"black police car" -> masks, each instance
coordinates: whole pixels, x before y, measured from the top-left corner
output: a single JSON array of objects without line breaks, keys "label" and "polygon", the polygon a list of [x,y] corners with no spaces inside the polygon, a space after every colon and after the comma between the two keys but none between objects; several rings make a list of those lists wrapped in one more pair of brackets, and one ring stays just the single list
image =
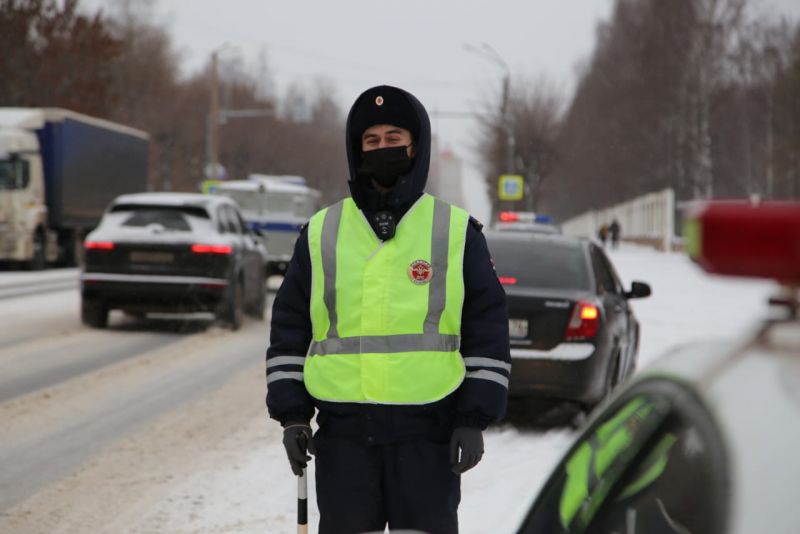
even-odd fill
[{"label": "black police car", "polygon": [[509,397],[531,397],[576,402],[587,409],[592,407],[635,370],[640,326],[627,301],[650,295],[650,287],[642,282],[633,282],[630,292],[624,289],[611,263],[600,246],[591,241],[559,235],[518,232],[487,232],[487,238],[498,276],[507,293],[512,364]]},{"label": "black police car", "polygon": [[706,204],[690,215],[685,234],[690,255],[709,273],[774,279],[780,283],[770,316],[747,332],[729,332],[740,339],[695,342],[663,355],[612,396],[607,405],[596,411],[549,478],[520,526],[518,533],[600,533],[735,534],[800,532],[795,490],[800,461],[796,446],[800,443],[800,292],[800,203],[766,203],[758,206],[732,202]]},{"label": "black police car", "polygon": [[120,196],[111,203],[98,227],[88,235],[84,243],[84,262],[81,278],[82,303],[81,308],[83,323],[100,329],[107,325],[109,310],[118,309],[133,315],[141,315],[151,312],[212,312],[233,329],[239,329],[245,312],[257,318],[263,318],[265,311],[267,254],[261,240],[248,229],[235,202],[227,197],[196,194],[166,193],[145,193]]}]

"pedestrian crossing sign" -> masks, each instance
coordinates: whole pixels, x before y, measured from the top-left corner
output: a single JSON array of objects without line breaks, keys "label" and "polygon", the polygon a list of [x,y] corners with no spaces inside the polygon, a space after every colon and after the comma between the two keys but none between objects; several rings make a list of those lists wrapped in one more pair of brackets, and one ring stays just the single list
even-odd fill
[{"label": "pedestrian crossing sign", "polygon": [[522,199],[524,195],[523,178],[521,175],[501,175],[499,179],[499,199],[502,200],[513,201]]}]

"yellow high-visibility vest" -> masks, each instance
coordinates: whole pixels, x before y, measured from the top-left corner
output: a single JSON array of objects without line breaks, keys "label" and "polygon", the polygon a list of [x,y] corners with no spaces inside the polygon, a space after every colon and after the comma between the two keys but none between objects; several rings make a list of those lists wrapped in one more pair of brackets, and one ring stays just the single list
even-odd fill
[{"label": "yellow high-visibility vest", "polygon": [[313,337],[304,366],[304,384],[313,397],[324,401],[390,404],[426,404],[440,400],[458,388],[465,376],[465,364],[459,351],[462,307],[464,298],[463,259],[469,214],[425,193],[398,222],[395,236],[384,243],[379,239],[354,201],[348,198],[315,214],[310,220],[308,233],[312,272],[312,286],[310,308]]}]

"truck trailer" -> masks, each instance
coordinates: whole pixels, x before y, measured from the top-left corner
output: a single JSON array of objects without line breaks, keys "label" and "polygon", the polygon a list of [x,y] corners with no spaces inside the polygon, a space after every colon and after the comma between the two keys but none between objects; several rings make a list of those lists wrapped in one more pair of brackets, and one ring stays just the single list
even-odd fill
[{"label": "truck trailer", "polygon": [[19,263],[38,270],[49,264],[76,265],[81,260],[83,237],[96,226],[109,202],[118,195],[145,191],[147,187],[149,136],[144,132],[130,127],[63,109],[51,108],[0,108],[0,263]]}]

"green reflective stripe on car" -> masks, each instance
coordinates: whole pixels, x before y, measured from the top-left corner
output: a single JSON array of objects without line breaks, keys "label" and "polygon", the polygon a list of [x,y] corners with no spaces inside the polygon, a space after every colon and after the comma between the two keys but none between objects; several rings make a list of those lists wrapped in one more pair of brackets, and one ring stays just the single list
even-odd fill
[{"label": "green reflective stripe on car", "polygon": [[641,397],[636,397],[630,401],[612,418],[603,424],[597,429],[596,434],[601,443],[606,441],[629,417],[645,400]]},{"label": "green reflective stripe on car", "polygon": [[559,513],[562,526],[567,529],[589,493],[588,487],[592,448],[588,443],[583,443],[572,455],[566,464],[566,478],[559,506]]},{"label": "green reflective stripe on car", "polygon": [[636,397],[619,410],[615,416],[603,424],[575,451],[566,464],[566,478],[560,502],[560,517],[563,527],[567,528],[577,519],[577,526],[581,528],[586,526],[606,497],[611,488],[611,484],[605,477],[609,469],[633,441],[635,429],[653,411],[653,405],[645,401],[644,397]]},{"label": "green reflective stripe on car", "polygon": [[674,434],[670,433],[664,436],[656,447],[648,457],[644,464],[649,466],[638,479],[627,486],[621,493],[619,499],[624,499],[637,493],[648,486],[658,478],[664,471],[668,462],[668,456],[672,446],[677,442],[677,438]]}]

